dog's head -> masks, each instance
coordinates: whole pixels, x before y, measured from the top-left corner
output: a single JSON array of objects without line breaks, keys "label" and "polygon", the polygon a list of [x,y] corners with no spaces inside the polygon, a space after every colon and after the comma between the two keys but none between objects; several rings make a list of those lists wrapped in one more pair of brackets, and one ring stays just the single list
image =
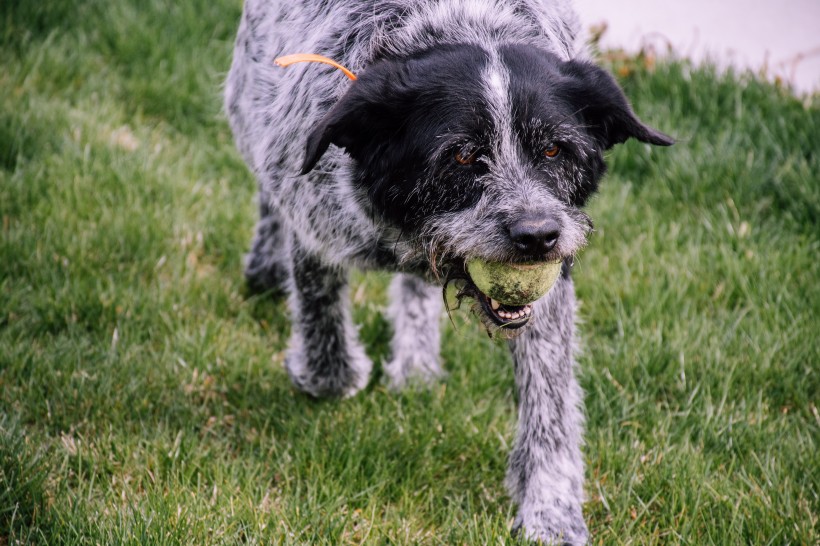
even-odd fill
[{"label": "dog's head", "polygon": [[403,233],[403,238],[430,257],[429,267],[466,281],[464,293],[474,297],[489,323],[508,328],[522,327],[529,318],[528,306],[499,306],[478,290],[466,274],[465,265],[472,258],[508,263],[570,260],[585,243],[592,224],[581,208],[596,188],[605,171],[604,151],[630,138],[657,145],[671,145],[674,140],[639,121],[618,85],[608,73],[584,61],[563,61],[552,54],[528,46],[510,45],[489,51],[476,45],[438,47],[408,58],[382,60],[370,66],[308,136],[303,172],[309,172],[331,144],[344,148],[355,161],[355,181],[369,197],[374,211]]}]

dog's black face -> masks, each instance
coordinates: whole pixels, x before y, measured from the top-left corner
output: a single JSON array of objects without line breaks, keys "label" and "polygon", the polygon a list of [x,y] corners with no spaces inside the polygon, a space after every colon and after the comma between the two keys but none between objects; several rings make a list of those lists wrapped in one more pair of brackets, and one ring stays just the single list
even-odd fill
[{"label": "dog's black face", "polygon": [[[447,268],[450,277],[463,275],[465,262],[472,258],[512,263],[570,259],[585,244],[591,223],[580,209],[595,190],[606,169],[602,152],[631,137],[651,144],[670,145],[673,139],[644,125],[634,114],[613,78],[592,64],[576,61],[563,62],[552,54],[527,46],[511,45],[489,52],[477,45],[444,46],[404,59],[379,61],[367,69],[309,136],[303,172],[310,171],[331,143],[344,148],[355,161],[355,180],[369,196],[374,211]],[[474,296],[491,323],[512,329],[528,321],[527,307],[499,306],[478,290],[465,274],[468,294]]]}]

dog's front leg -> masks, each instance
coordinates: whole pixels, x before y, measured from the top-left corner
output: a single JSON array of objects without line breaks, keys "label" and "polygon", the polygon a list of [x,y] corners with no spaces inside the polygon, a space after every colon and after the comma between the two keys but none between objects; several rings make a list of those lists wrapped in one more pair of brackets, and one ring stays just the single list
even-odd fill
[{"label": "dog's front leg", "polygon": [[518,513],[513,530],[533,540],[541,540],[548,544],[585,544],[588,534],[582,512],[583,490],[583,462],[580,448],[582,432],[581,393],[574,375],[573,345],[575,300],[572,282],[569,278],[560,278],[549,294],[535,304],[533,323],[520,336],[510,341],[515,367],[515,378],[519,396],[519,418],[517,436],[508,471],[508,482],[513,498],[518,504]]},{"label": "dog's front leg", "polygon": [[335,396],[350,397],[367,385],[372,365],[358,339],[356,328],[352,320],[348,295],[348,271],[338,266],[328,265],[301,247],[294,239],[290,245],[291,268],[288,286],[290,307],[292,318],[292,333],[285,361],[285,366],[294,385],[299,389],[316,397]]},{"label": "dog's front leg", "polygon": [[391,358],[383,365],[389,388],[399,389],[414,381],[422,383],[431,383],[443,375],[439,357],[440,335],[440,324],[443,301],[441,288],[429,284],[420,278],[410,274],[396,274],[389,288],[390,303],[388,314],[394,329],[391,345]]},{"label": "dog's front leg", "polygon": [[260,207],[260,218],[257,224],[251,250],[245,257],[245,275],[250,289],[255,292],[272,291],[277,294],[282,293],[286,286],[288,275],[286,246],[288,237],[288,232],[279,212],[269,205],[267,193],[262,190],[259,195]]}]

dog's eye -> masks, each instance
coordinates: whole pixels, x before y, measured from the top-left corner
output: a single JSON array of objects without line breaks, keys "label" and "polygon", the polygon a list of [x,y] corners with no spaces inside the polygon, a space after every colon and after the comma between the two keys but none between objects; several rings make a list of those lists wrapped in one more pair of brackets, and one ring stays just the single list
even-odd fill
[{"label": "dog's eye", "polygon": [[472,144],[467,144],[456,152],[454,155],[454,159],[461,165],[470,165],[474,163],[477,158],[479,149],[476,145]]},{"label": "dog's eye", "polygon": [[560,154],[561,150],[560,146],[556,144],[551,144],[543,151],[544,155],[548,158],[555,158]]}]

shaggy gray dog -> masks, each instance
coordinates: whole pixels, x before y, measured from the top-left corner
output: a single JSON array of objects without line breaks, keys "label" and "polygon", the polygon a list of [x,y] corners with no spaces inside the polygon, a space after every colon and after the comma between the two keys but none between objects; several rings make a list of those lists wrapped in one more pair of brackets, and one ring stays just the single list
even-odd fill
[{"label": "shaggy gray dog", "polygon": [[[575,298],[570,273],[573,257],[584,245],[592,223],[581,210],[606,170],[602,152],[629,138],[666,146],[673,140],[639,121],[615,81],[602,70],[576,56],[577,19],[567,2],[527,0],[291,0],[246,0],[226,87],[225,104],[238,147],[259,181],[261,216],[245,272],[252,288],[287,290],[293,326],[285,367],[297,388],[314,396],[351,396],[367,384],[372,365],[357,338],[346,291],[349,268],[395,270],[388,313],[394,328],[392,355],[384,368],[390,386],[400,388],[411,381],[431,382],[443,374],[438,354],[442,287],[454,281],[490,330],[509,337],[519,397],[519,423],[507,479],[518,513],[513,529],[531,539],[583,545],[588,534],[582,515],[583,486],[581,394],[573,372]],[[464,265],[476,258],[491,262],[526,264],[563,260],[562,275],[546,296],[522,306],[504,305],[479,291]],[[332,58],[360,75],[353,83],[325,64],[301,64],[285,69],[274,65],[274,58],[291,53],[316,53]]]}]

